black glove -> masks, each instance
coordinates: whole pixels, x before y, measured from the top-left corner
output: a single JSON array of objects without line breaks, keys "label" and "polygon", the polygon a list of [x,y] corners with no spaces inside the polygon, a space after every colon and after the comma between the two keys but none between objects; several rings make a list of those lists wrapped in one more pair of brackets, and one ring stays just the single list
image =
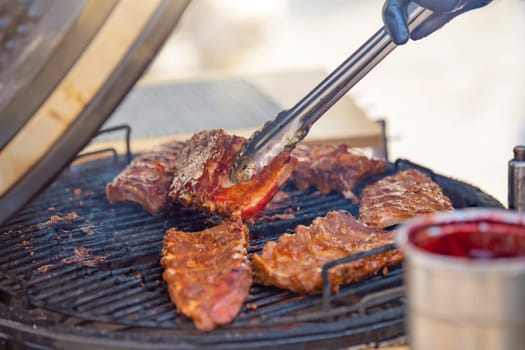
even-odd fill
[{"label": "black glove", "polygon": [[409,37],[414,40],[420,39],[439,29],[455,17],[465,12],[482,7],[490,3],[493,0],[414,0],[413,3],[430,10],[434,13],[420,25],[411,33],[409,33],[407,22],[407,15],[409,4],[413,1],[407,0],[386,0],[384,5],[382,14],[385,27],[395,43],[399,45],[406,43]]}]

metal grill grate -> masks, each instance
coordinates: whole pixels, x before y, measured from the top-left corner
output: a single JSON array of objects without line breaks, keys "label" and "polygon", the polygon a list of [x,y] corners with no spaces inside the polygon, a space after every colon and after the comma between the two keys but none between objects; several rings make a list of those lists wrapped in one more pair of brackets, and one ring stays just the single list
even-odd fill
[{"label": "metal grill grate", "polygon": [[[233,323],[207,334],[195,331],[191,320],[179,315],[169,299],[159,263],[162,240],[165,230],[172,227],[193,231],[218,223],[220,219],[191,209],[177,208],[168,213],[153,217],[133,203],[110,206],[105,197],[104,187],[127,163],[126,156],[93,161],[69,168],[43,193],[6,225],[0,228],[0,299],[17,312],[30,312],[31,324],[45,324],[57,334],[75,334],[89,337],[97,329],[96,335],[107,339],[106,347],[111,347],[110,339],[135,340],[131,347],[146,348],[178,345],[184,347],[208,346],[216,348],[226,348],[305,345],[319,347],[360,344],[379,341],[402,335],[404,318],[402,271],[398,265],[385,276],[375,276],[365,281],[341,288],[339,293],[331,295],[328,289],[323,296],[301,296],[277,289],[254,285],[240,314]],[[292,230],[298,224],[308,224],[314,218],[334,209],[345,209],[357,216],[357,206],[336,194],[322,196],[314,191],[298,191],[288,185],[285,189],[291,196],[280,207],[265,212],[263,218],[251,226],[251,243],[249,254],[259,251],[266,241],[275,239],[284,232]],[[281,213],[288,208],[293,211],[295,219],[272,219],[272,215]],[[390,166],[388,172],[411,164],[403,162]],[[456,186],[469,186],[447,179]],[[33,315],[39,309],[38,318]]]}]

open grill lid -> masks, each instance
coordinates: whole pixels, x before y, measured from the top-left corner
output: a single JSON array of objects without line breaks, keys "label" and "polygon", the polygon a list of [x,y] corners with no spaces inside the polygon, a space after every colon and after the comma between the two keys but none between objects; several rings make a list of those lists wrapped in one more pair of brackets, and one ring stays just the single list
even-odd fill
[{"label": "open grill lid", "polygon": [[137,1],[113,0],[80,0],[76,1],[46,0],[23,1],[19,0],[5,0],[0,7],[0,14],[3,19],[0,25],[0,170],[0,223],[5,221],[49,183],[74,157],[88,142],[135,83],[170,33],[190,0],[159,0]]}]

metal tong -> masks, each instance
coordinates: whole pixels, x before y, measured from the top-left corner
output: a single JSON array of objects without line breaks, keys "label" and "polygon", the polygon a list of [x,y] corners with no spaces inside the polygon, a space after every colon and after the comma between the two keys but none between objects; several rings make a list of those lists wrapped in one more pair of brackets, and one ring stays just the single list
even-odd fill
[{"label": "metal tong", "polygon": [[[233,182],[247,181],[266,166],[282,151],[291,151],[307,134],[314,123],[333,105],[392,51],[397,47],[383,27],[367,41],[309,93],[290,109],[279,112],[275,119],[264,124],[262,128],[256,131],[244,145],[232,168],[231,177]],[[408,23],[410,31],[414,29],[433,13],[429,10],[416,6],[410,12]]]}]

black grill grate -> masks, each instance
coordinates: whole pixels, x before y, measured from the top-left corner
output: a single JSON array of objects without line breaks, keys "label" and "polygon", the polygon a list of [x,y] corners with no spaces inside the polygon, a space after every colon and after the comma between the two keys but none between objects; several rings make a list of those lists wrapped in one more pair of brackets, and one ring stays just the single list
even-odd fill
[{"label": "black grill grate", "polygon": [[[43,193],[13,219],[0,229],[0,296],[6,312],[11,311],[10,318],[20,318],[26,312],[31,324],[44,325],[54,345],[67,343],[65,335],[72,334],[83,337],[81,341],[89,343],[90,339],[106,339],[104,346],[111,348],[114,340],[133,341],[126,347],[147,348],[209,346],[215,348],[263,347],[268,346],[296,347],[299,343],[307,347],[346,346],[380,341],[403,335],[404,309],[403,302],[402,269],[397,265],[385,276],[375,276],[363,282],[344,287],[335,296],[326,291],[324,296],[301,296],[277,289],[254,285],[240,314],[233,323],[206,334],[195,330],[191,321],[178,314],[169,299],[159,263],[163,235],[166,229],[173,227],[183,230],[197,230],[217,223],[221,219],[186,208],[176,208],[169,213],[153,217],[133,203],[110,206],[105,197],[104,187],[127,163],[125,156],[115,159],[102,159],[75,166],[67,170]],[[357,216],[357,206],[336,194],[322,196],[313,190],[300,192],[287,185],[290,197],[281,207],[266,211],[265,217],[251,226],[251,254],[260,250],[265,242],[293,229],[298,224],[308,224],[312,219],[333,209],[345,209]],[[294,212],[295,219],[272,219],[272,215],[282,213],[287,207]],[[484,194],[486,202],[478,201],[480,205],[499,204]],[[402,162],[391,166],[388,172],[411,164]],[[455,187],[467,185],[448,179]],[[26,331],[26,337],[31,340],[32,332]],[[84,258],[77,256],[83,252],[89,252]]]}]

